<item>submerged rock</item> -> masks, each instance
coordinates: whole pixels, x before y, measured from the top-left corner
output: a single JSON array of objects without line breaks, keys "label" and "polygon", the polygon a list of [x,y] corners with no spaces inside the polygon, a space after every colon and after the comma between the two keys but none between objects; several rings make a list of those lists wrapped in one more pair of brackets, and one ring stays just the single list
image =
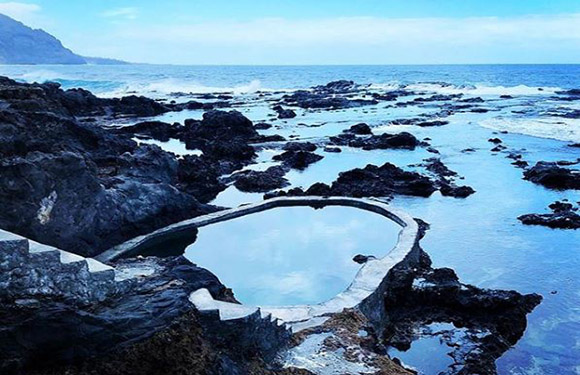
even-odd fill
[{"label": "submerged rock", "polygon": [[269,167],[266,171],[257,171],[251,170],[237,173],[232,177],[235,181],[234,185],[239,190],[243,192],[267,192],[275,189],[279,189],[289,185],[289,181],[284,176],[286,171],[282,166]]},{"label": "submerged rock", "polygon": [[295,151],[286,151],[279,155],[274,156],[272,160],[282,161],[283,165],[290,168],[302,170],[306,169],[309,165],[314,163],[324,158],[323,156],[307,151],[297,150]]},{"label": "submerged rock", "polygon": [[522,337],[527,325],[526,316],[541,302],[542,297],[536,294],[523,295],[514,291],[492,290],[483,289],[461,283],[453,270],[447,268],[433,269],[428,255],[421,250],[421,262],[419,266],[402,263],[389,272],[386,283],[387,289],[384,295],[384,308],[380,321],[384,330],[385,344],[401,350],[409,350],[420,328],[435,323],[451,323],[456,327],[461,327],[478,333],[465,336],[463,343],[449,346],[450,355],[454,362],[449,368],[449,374],[497,374],[495,361],[514,345]]},{"label": "submerged rock", "polygon": [[577,212],[579,208],[575,208],[572,204],[556,201],[549,206],[553,213],[545,214],[528,214],[517,217],[523,224],[530,225],[539,225],[552,228],[565,229],[580,229],[580,216]]},{"label": "submerged rock", "polygon": [[387,149],[406,149],[413,150],[422,143],[418,139],[411,134],[406,132],[400,132],[402,133],[392,134],[385,133],[380,135],[362,136],[356,136],[351,133],[344,133],[330,138],[330,145],[346,146],[358,148],[362,148],[364,150]]},{"label": "submerged rock", "polygon": [[556,164],[558,163],[546,162],[538,162],[538,163],[524,172],[524,179],[544,186],[548,188],[557,189],[580,189],[580,171],[561,167]]}]

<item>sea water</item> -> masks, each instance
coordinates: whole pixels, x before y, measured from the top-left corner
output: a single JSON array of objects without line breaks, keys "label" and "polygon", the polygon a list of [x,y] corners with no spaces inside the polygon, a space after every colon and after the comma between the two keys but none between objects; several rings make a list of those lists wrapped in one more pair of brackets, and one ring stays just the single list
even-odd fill
[{"label": "sea water", "polygon": [[[278,67],[129,65],[125,66],[0,66],[0,74],[28,82],[53,80],[61,83],[64,88],[82,87],[107,97],[134,94],[177,100],[190,100],[171,93],[232,93],[241,104],[235,107],[255,122],[268,121],[275,127],[261,133],[296,137],[301,140],[317,141],[336,134],[358,122],[367,122],[375,133],[409,131],[420,139],[428,137],[444,163],[466,178],[459,183],[472,186],[477,192],[465,200],[443,197],[437,192],[431,198],[397,197],[392,204],[432,224],[421,244],[433,260],[435,267],[452,267],[463,282],[487,288],[513,289],[523,293],[540,293],[545,299],[528,317],[528,327],[522,339],[497,362],[499,374],[578,374],[580,367],[580,283],[577,275],[580,268],[580,231],[551,229],[543,227],[522,225],[516,218],[521,214],[547,212],[547,206],[555,200],[580,201],[580,192],[550,190],[522,179],[522,170],[514,167],[504,153],[492,152],[488,138],[500,137],[509,149],[518,151],[531,165],[537,161],[575,160],[580,157],[580,148],[567,147],[572,142],[580,142],[580,125],[577,119],[560,117],[554,114],[580,109],[580,101],[558,101],[558,91],[580,87],[580,65],[324,66],[286,66]],[[379,91],[404,87],[411,90],[448,94],[461,93],[468,97],[483,97],[488,113],[460,113],[446,118],[451,124],[435,128],[389,125],[390,120],[437,113],[439,103],[427,103],[421,106],[395,107],[383,102],[373,106],[344,110],[316,112],[297,110],[298,118],[281,121],[273,119],[274,111],[256,92],[267,91],[279,96],[289,91],[323,84],[336,79],[353,80]],[[306,188],[315,182],[332,182],[340,172],[371,163],[379,165],[387,161],[409,170],[423,170],[414,166],[431,155],[422,148],[415,150],[382,150],[366,151],[344,147],[341,154],[318,153],[326,157],[303,171],[292,171],[287,175],[292,187],[301,186]],[[212,203],[230,207],[263,199],[261,194],[245,194],[230,186]],[[237,227],[235,222],[227,232],[243,244],[244,251],[252,241],[267,237],[258,229],[269,222],[257,216],[256,231],[250,236],[247,226]],[[437,374],[446,360],[425,362],[413,347],[405,356],[405,362],[427,374]],[[162,115],[159,120],[182,121],[187,118],[202,118],[201,110]],[[280,150],[262,150],[258,163],[248,168],[264,169],[275,164],[270,158]],[[208,263],[208,268],[221,277],[217,257],[199,260]],[[248,260],[244,265],[248,274],[261,273]],[[372,248],[360,235],[360,251]],[[302,224],[289,219],[278,228]],[[318,238],[315,246],[325,246],[325,240]],[[475,152],[463,153],[464,148],[474,148]],[[180,145],[171,144],[173,150],[181,149]],[[276,252],[276,245],[264,247]],[[506,130],[510,134],[496,134]]]}]

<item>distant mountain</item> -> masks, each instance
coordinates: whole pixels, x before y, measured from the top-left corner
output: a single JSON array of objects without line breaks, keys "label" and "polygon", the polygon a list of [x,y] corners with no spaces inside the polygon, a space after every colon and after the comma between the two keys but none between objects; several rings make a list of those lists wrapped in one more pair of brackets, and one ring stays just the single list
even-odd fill
[{"label": "distant mountain", "polygon": [[0,64],[100,64],[98,65],[127,64],[122,61],[110,59],[84,57],[76,54],[64,47],[58,39],[44,31],[39,29],[33,29],[7,16],[0,14]]}]

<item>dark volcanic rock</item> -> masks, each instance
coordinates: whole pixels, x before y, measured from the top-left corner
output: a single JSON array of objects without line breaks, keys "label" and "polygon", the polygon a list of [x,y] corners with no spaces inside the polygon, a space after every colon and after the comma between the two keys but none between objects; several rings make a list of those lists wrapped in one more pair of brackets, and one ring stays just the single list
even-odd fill
[{"label": "dark volcanic rock", "polygon": [[373,134],[371,129],[367,124],[363,123],[359,123],[352,126],[348,129],[344,131],[346,132],[358,135],[369,135]]},{"label": "dark volcanic rock", "polygon": [[430,127],[443,126],[449,124],[449,121],[441,120],[435,120],[431,121],[425,121],[416,123],[415,125],[421,127]]},{"label": "dark volcanic rock", "polygon": [[577,212],[578,209],[573,207],[573,205],[569,203],[565,203],[557,201],[553,203],[549,206],[552,211],[550,214],[529,214],[523,215],[517,218],[524,224],[529,225],[539,225],[552,228],[567,229],[580,229],[580,216]]},{"label": "dark volcanic rock", "polygon": [[120,268],[129,269],[142,266],[152,267],[155,271],[153,275],[135,280],[130,280],[123,283],[118,296],[114,296],[101,303],[84,306],[75,305],[47,297],[39,298],[33,306],[20,307],[11,301],[0,300],[0,325],[2,333],[0,360],[2,373],[7,373],[5,365],[12,366],[12,372],[30,373],[36,370],[46,370],[58,365],[72,364],[95,356],[99,356],[120,348],[143,340],[168,327],[177,319],[192,311],[192,306],[189,300],[190,293],[200,288],[207,288],[214,298],[229,301],[233,300],[228,289],[223,286],[216,277],[206,270],[195,266],[181,256],[164,259],[149,258],[142,260],[122,261]]},{"label": "dark volcanic rock", "polygon": [[448,196],[458,198],[465,198],[475,193],[475,190],[469,186],[457,186],[454,184],[443,183],[440,187],[440,191],[443,196]]},{"label": "dark volcanic rock", "polygon": [[524,179],[528,180],[535,183],[540,184],[546,187],[554,189],[580,189],[580,171],[561,167],[556,164],[551,162],[538,162],[538,163],[524,172]]},{"label": "dark volcanic rock", "polygon": [[267,192],[275,189],[279,189],[289,185],[288,179],[283,178],[286,172],[284,168],[278,166],[269,168],[265,171],[244,171],[236,174],[231,177],[235,180],[234,184],[238,190],[245,192]]},{"label": "dark volcanic rock", "polygon": [[213,110],[208,112],[204,113],[202,121],[197,121],[189,120],[185,122],[188,137],[195,138],[201,138],[207,140],[229,140],[240,139],[248,141],[259,136],[250,120],[237,111],[232,111],[228,112],[216,110]]},{"label": "dark volcanic rock", "polygon": [[279,155],[274,156],[272,160],[282,161],[283,165],[292,168],[302,170],[306,168],[310,165],[324,158],[323,156],[311,152],[305,151],[286,151]]},{"label": "dark volcanic rock", "polygon": [[286,151],[290,151],[294,152],[299,151],[311,152],[316,151],[318,147],[313,143],[309,142],[289,142],[284,145],[283,149]]},{"label": "dark volcanic rock", "polygon": [[412,150],[421,144],[412,134],[405,132],[394,134],[385,133],[380,135],[362,136],[356,136],[350,133],[344,133],[334,137],[330,137],[330,142],[332,145],[347,146],[361,148],[365,150],[386,149],[395,149],[399,148]]},{"label": "dark volcanic rock", "polygon": [[433,269],[428,255],[421,250],[419,265],[401,263],[390,271],[386,281],[387,289],[384,295],[384,313],[380,320],[384,327],[385,344],[404,351],[409,349],[419,330],[433,323],[451,323],[456,327],[468,331],[459,342],[448,342],[449,354],[454,361],[452,374],[474,374],[497,375],[495,361],[514,345],[522,337],[527,325],[526,315],[532,311],[541,301],[542,297],[536,294],[523,295],[514,291],[491,290],[483,289],[461,283],[453,270],[447,268]]},{"label": "dark volcanic rock", "polygon": [[214,199],[221,191],[225,190],[227,186],[219,180],[220,174],[219,165],[206,158],[192,155],[187,155],[179,160],[177,177],[178,181],[177,186],[180,190],[189,193],[201,202],[209,202]]},{"label": "dark volcanic rock", "polygon": [[338,178],[332,185],[331,189],[333,195],[339,195],[357,197],[383,197],[398,194],[428,197],[436,190],[433,181],[428,178],[417,173],[404,171],[391,163],[386,163],[379,167],[372,165],[368,165],[362,169],[358,168],[350,171],[340,173]]},{"label": "dark volcanic rock", "polygon": [[92,255],[135,236],[186,218],[209,212],[209,207],[202,206],[191,196],[181,192],[171,185],[168,179],[172,179],[170,162],[164,166],[157,157],[148,154],[149,161],[142,160],[139,152],[125,155],[125,164],[118,167],[123,173],[100,182],[97,165],[77,154],[68,152],[53,154],[29,153],[26,158],[19,157],[4,159],[0,164],[0,173],[3,177],[0,182],[0,199],[3,208],[0,219],[0,227],[82,255]]},{"label": "dark volcanic rock", "polygon": [[278,105],[273,107],[273,109],[277,112],[279,120],[280,119],[288,119],[295,118],[296,114],[293,110],[289,109],[284,109],[282,106]]},{"label": "dark volcanic rock", "polygon": [[324,152],[335,153],[341,153],[342,151],[342,149],[338,147],[333,147],[327,146],[324,148]]},{"label": "dark volcanic rock", "polygon": [[147,121],[145,122],[141,122],[134,125],[124,126],[113,130],[115,133],[137,135],[144,135],[157,140],[165,142],[172,138],[177,138],[182,129],[181,125],[177,123],[171,124],[159,121]]},{"label": "dark volcanic rock", "polygon": [[[108,112],[112,101],[102,102],[83,90],[63,91],[56,84],[35,85],[20,84],[0,77],[0,94],[10,107],[0,110],[0,201],[0,227],[20,234],[41,242],[84,255],[92,255],[133,237],[196,215],[209,212],[212,208],[202,205],[192,196],[177,189],[178,167],[175,156],[153,146],[138,146],[130,137],[105,130],[93,123],[80,123],[71,113],[81,113],[98,108],[97,112]],[[143,125],[143,129],[156,129],[158,125]],[[69,107],[73,103],[79,107]]]}]

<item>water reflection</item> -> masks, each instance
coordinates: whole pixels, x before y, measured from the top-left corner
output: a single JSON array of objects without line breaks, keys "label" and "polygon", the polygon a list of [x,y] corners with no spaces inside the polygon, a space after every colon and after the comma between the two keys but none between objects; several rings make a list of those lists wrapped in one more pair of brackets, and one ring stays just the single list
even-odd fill
[{"label": "water reflection", "polygon": [[206,227],[200,229],[197,241],[186,250],[186,257],[216,274],[224,284],[233,289],[237,299],[246,304],[257,305],[286,305],[318,303],[330,299],[348,287],[361,267],[351,259],[358,254],[383,256],[395,245],[400,227],[382,216],[348,207],[327,207],[317,211],[306,206],[274,209]]}]

